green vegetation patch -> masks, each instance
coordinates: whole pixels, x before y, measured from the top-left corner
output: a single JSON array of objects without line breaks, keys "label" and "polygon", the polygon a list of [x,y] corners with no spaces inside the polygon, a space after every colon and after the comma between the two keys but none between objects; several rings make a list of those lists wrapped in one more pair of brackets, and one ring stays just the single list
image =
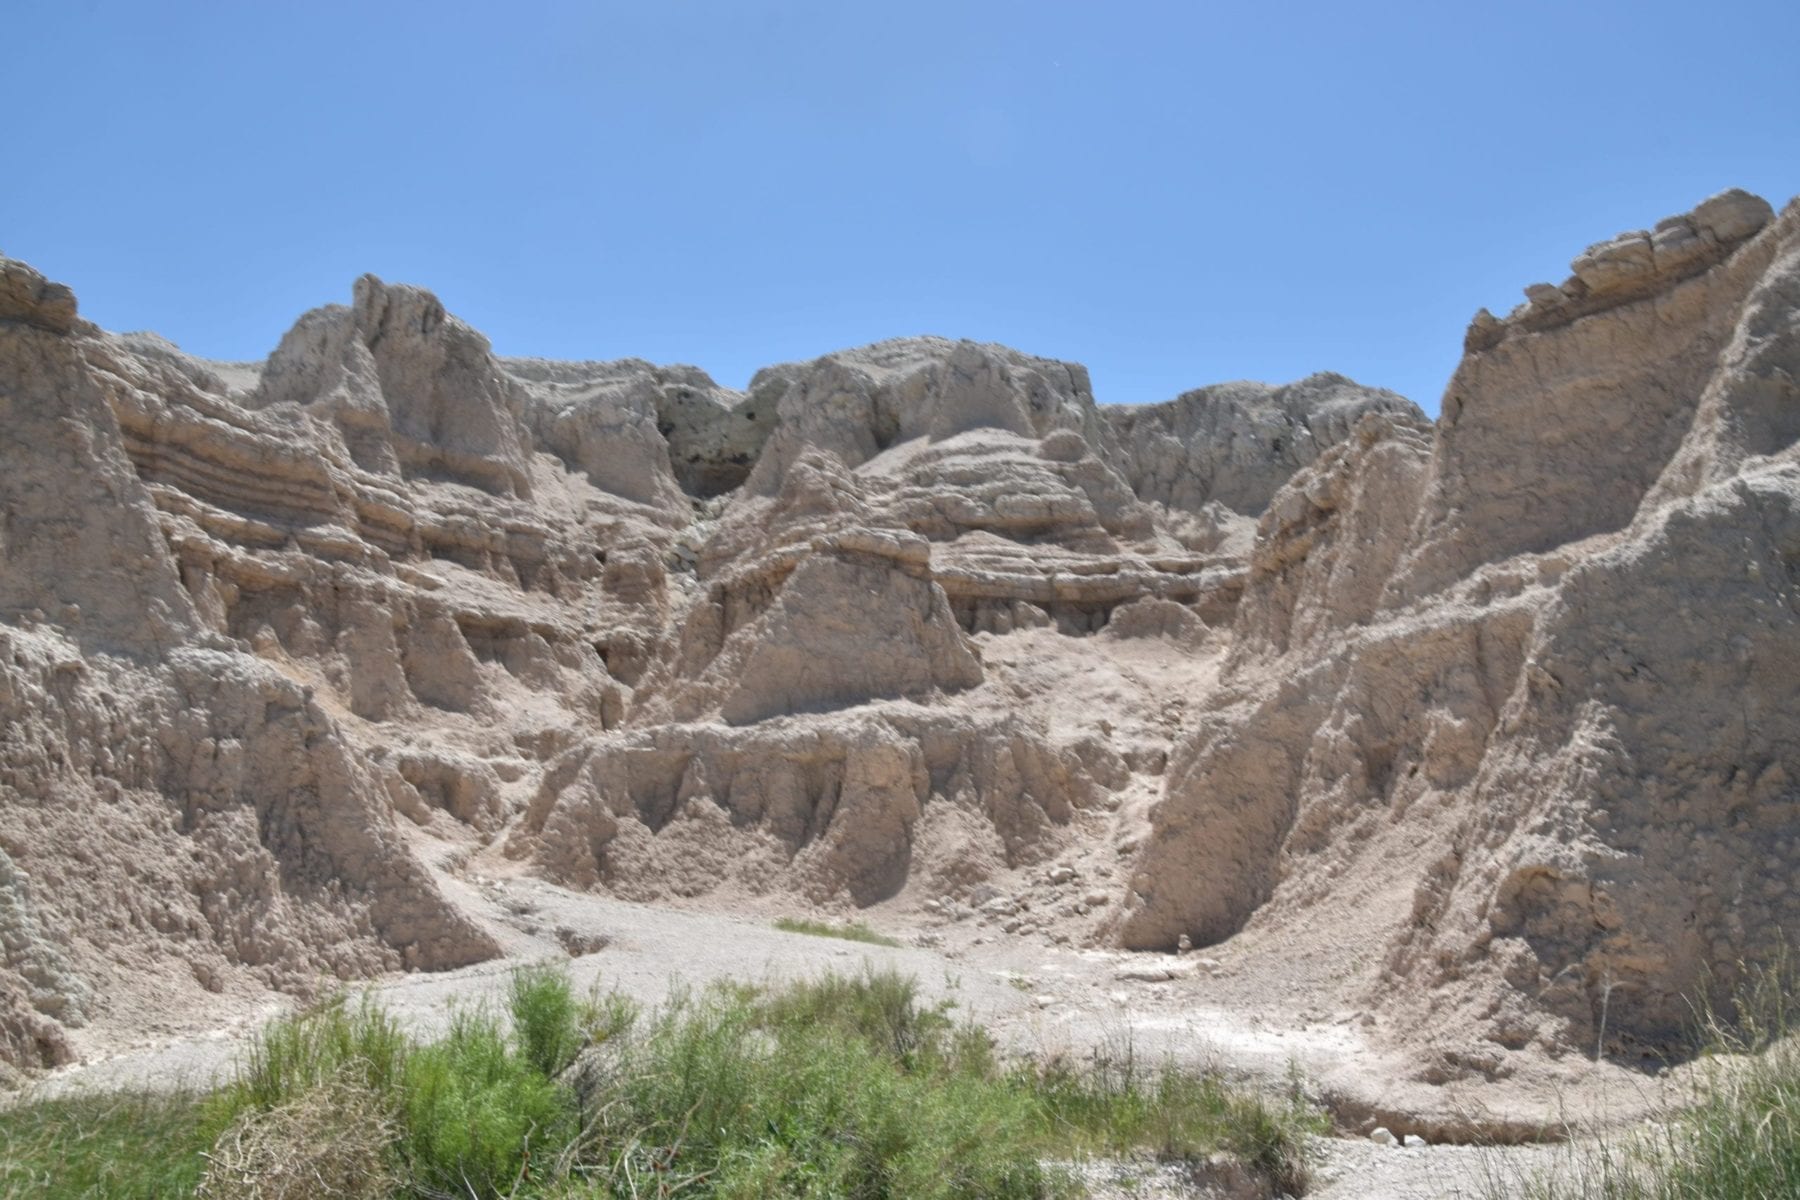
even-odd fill
[{"label": "green vegetation patch", "polygon": [[833,923],[802,918],[781,917],[774,921],[774,927],[783,931],[814,936],[834,938],[890,947],[901,947],[903,943],[880,933],[861,922]]},{"label": "green vegetation patch", "polygon": [[1025,1200],[1080,1195],[1080,1183],[1046,1163],[1145,1152],[1182,1159],[1228,1150],[1261,1167],[1283,1190],[1303,1186],[1302,1141],[1320,1120],[1299,1101],[1271,1102],[1230,1090],[1217,1079],[1165,1067],[1146,1071],[1127,1054],[1080,1064],[1005,1063],[983,1029],[954,1020],[950,1003],[923,1003],[913,979],[886,970],[824,977],[770,990],[731,984],[679,995],[647,1014],[619,995],[576,996],[562,971],[538,967],[515,973],[504,1015],[477,1008],[456,1012],[447,1033],[427,1043],[408,1038],[377,1005],[334,1000],[267,1027],[252,1044],[237,1080],[215,1094],[106,1096],[42,1102],[0,1112],[0,1196],[241,1199],[333,1195],[347,1200],[666,1197],[846,1200]]},{"label": "green vegetation patch", "polygon": [[8,1200],[155,1200],[193,1195],[206,1166],[204,1155],[234,1116],[230,1107],[219,1099],[185,1092],[131,1092],[71,1096],[0,1109],[0,1196]]}]

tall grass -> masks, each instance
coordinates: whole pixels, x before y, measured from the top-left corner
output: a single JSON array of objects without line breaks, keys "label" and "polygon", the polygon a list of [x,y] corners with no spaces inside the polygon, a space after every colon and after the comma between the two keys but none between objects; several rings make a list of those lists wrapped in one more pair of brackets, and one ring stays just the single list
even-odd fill
[{"label": "tall grass", "polygon": [[354,1082],[379,1095],[391,1095],[399,1086],[410,1044],[406,1035],[382,1008],[366,995],[353,1009],[346,998],[338,994],[296,1016],[268,1024],[250,1042],[243,1066],[231,1091],[236,1105],[265,1109],[275,1108],[331,1081]]},{"label": "tall grass", "polygon": [[1128,1043],[1099,1049],[1089,1061],[1077,1065],[1063,1062],[1020,1068],[1032,1074],[1026,1086],[1039,1100],[1046,1120],[1062,1143],[1084,1154],[1113,1157],[1144,1149],[1161,1159],[1194,1160],[1224,1149],[1260,1170],[1281,1193],[1303,1193],[1309,1178],[1303,1147],[1305,1134],[1326,1134],[1328,1123],[1295,1086],[1280,1101],[1235,1089],[1215,1075],[1168,1068],[1148,1070]]},{"label": "tall grass", "polygon": [[[1005,1064],[985,1031],[953,1019],[950,1005],[923,1003],[913,980],[891,972],[832,975],[771,990],[729,984],[682,996],[645,1015],[621,996],[575,996],[565,973],[540,967],[515,973],[504,1014],[467,1008],[436,1041],[414,1042],[373,1002],[332,1001],[269,1027],[252,1043],[237,1081],[212,1097],[149,1098],[107,1116],[101,1139],[70,1132],[84,1111],[71,1101],[0,1112],[0,1180],[18,1196],[177,1197],[228,1193],[203,1177],[204,1152],[220,1137],[216,1163],[231,1159],[240,1196],[246,1167],[268,1160],[300,1174],[333,1143],[361,1136],[399,1198],[561,1200],[637,1197],[804,1197],[826,1200],[1034,1200],[1079,1193],[1079,1185],[1045,1163],[1135,1151],[1182,1159],[1228,1149],[1258,1165],[1286,1191],[1302,1183],[1301,1144],[1316,1118],[1294,1103],[1270,1103],[1231,1091],[1210,1077],[1113,1058],[1082,1065]],[[359,1097],[359,1129],[319,1134],[317,1120],[331,1120],[333,1095]],[[305,1129],[307,1145],[279,1146],[282,1131]],[[129,1175],[151,1161],[165,1165],[161,1175]]]},{"label": "tall grass", "polygon": [[1748,972],[1748,983],[1728,1006],[1701,1005],[1697,1014],[1698,1068],[1685,1103],[1645,1130],[1602,1136],[1580,1146],[1555,1172],[1520,1181],[1493,1180],[1488,1187],[1489,1196],[1516,1194],[1531,1200],[1789,1200],[1800,1195],[1800,1032],[1790,1025],[1796,975],[1784,959],[1769,968]]},{"label": "tall grass", "polygon": [[231,1120],[231,1108],[217,1099],[184,1092],[87,1094],[57,1098],[0,1110],[0,1197],[4,1200],[160,1200],[191,1196],[207,1165],[204,1155]]},{"label": "tall grass", "polygon": [[1024,1198],[1051,1195],[1052,1181],[1037,1159],[1042,1125],[1030,1092],[989,1073],[992,1058],[962,1059],[943,1010],[918,1007],[912,982],[889,973],[858,978],[828,977],[764,997],[741,989],[717,989],[658,1013],[620,1065],[622,1083],[595,1132],[607,1152],[606,1177],[620,1196],[643,1190],[660,1178],[718,1197],[784,1196],[950,1200],[961,1197]]},{"label": "tall grass", "polygon": [[761,999],[753,1008],[760,1024],[779,1031],[818,1029],[865,1043],[887,1054],[905,1066],[915,1066],[921,1051],[940,1052],[953,1025],[949,1004],[921,1007],[916,978],[867,966],[860,976],[844,976],[831,971],[816,979],[798,981]]}]

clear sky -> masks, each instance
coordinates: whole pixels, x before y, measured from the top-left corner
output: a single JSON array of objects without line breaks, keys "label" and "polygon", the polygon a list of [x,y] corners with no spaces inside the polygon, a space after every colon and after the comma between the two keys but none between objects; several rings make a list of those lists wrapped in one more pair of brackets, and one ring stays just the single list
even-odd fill
[{"label": "clear sky", "polygon": [[740,387],[756,367],[897,335],[932,333],[996,341],[1089,365],[1101,401],[1139,403],[1226,378],[1286,380],[1325,368],[1402,391],[1433,411],[1476,307],[1506,311],[1533,280],[1559,281],[1582,246],[1742,185],[1780,204],[1800,190],[1800,2],[1220,3],[667,0],[567,3],[0,0],[6,103],[0,249],[75,287],[85,315],[112,329],[154,328],[192,352],[216,358],[262,358],[304,308],[346,299],[358,273],[427,285],[508,354],[691,362]]}]

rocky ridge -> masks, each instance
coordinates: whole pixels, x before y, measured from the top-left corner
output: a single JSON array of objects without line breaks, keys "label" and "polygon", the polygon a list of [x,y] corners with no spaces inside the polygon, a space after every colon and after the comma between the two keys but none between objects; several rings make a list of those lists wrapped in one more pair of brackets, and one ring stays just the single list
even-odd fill
[{"label": "rocky ridge", "polygon": [[1097,405],[1084,369],[994,346],[918,337],[764,369],[741,394],[691,368],[502,358],[426,291],[363,278],[348,304],[306,313],[263,364],[211,364],[148,334],[111,335],[79,319],[71,293],[10,259],[0,273],[0,889],[0,1062],[51,1066],[164,1007],[391,970],[460,966],[499,949],[441,882],[456,861],[631,898],[700,904],[878,906],[936,928],[988,921],[998,935],[1150,949],[1222,945],[1247,962],[1319,963],[1298,985],[1428,1051],[1412,1083],[1504,1077],[1528,1056],[1663,1045],[1692,989],[1769,955],[1796,926],[1792,697],[1799,546],[1800,213],[1729,192],[1651,230],[1603,242],[1504,321],[1479,313],[1435,427],[1403,398],[1326,374],[1285,386],[1224,384],[1135,410]]},{"label": "rocky ridge", "polygon": [[[1760,200],[1729,192],[1659,230],[1702,229],[1708,243],[1651,280],[1636,274],[1618,302],[1545,324],[1539,288],[1494,339],[1480,316],[1434,429],[1377,415],[1294,476],[1262,515],[1226,667],[1175,759],[1118,933],[1128,945],[1163,946],[1177,938],[1282,942],[1293,955],[1356,945],[1389,1015],[1439,1046],[1414,1079],[1505,1078],[1524,1051],[1595,1050],[1625,1058],[1667,1047],[1702,990],[1729,991],[1747,965],[1770,962],[1797,925],[1792,673],[1800,602],[1794,563],[1800,344],[1800,206],[1776,216]],[[1649,235],[1627,234],[1576,259],[1580,272]]]}]

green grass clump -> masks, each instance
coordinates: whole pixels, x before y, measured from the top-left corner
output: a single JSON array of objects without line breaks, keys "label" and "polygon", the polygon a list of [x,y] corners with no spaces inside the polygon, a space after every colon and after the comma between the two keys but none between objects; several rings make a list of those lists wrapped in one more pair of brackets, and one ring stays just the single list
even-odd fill
[{"label": "green grass clump", "polygon": [[[1295,1189],[1308,1112],[1235,1094],[1214,1078],[1112,1057],[1081,1066],[1004,1063],[985,1031],[953,1019],[951,1005],[923,1003],[914,980],[889,971],[817,978],[770,990],[729,984],[678,996],[647,1015],[622,996],[576,997],[562,971],[535,967],[514,974],[505,1015],[477,1009],[456,1012],[445,1035],[423,1043],[407,1037],[375,1003],[334,1000],[270,1026],[253,1042],[237,1081],[211,1096],[84,1097],[0,1111],[0,1176],[10,1195],[60,1197],[290,1196],[304,1193],[256,1189],[259,1172],[360,1178],[358,1197],[583,1200],[678,1196],[724,1200],[795,1196],[820,1200],[1040,1200],[1079,1193],[1078,1185],[1046,1162],[1140,1152],[1185,1159],[1231,1149],[1263,1167],[1280,1186]],[[208,1155],[231,1168],[230,1178],[206,1176]]]},{"label": "green grass clump", "polygon": [[340,994],[294,1016],[269,1023],[253,1038],[235,1084],[230,1090],[234,1105],[268,1110],[295,1101],[308,1092],[332,1081],[356,1083],[378,1095],[392,1095],[399,1086],[410,1041],[388,1014],[368,996],[353,1008]]},{"label": "green grass clump", "polygon": [[1304,1137],[1329,1130],[1324,1116],[1307,1103],[1297,1087],[1280,1103],[1230,1087],[1217,1075],[1162,1067],[1148,1071],[1128,1045],[1101,1051],[1079,1066],[1061,1062],[1025,1068],[1032,1074],[1025,1084],[1041,1101],[1047,1122],[1063,1143],[1086,1155],[1119,1156],[1144,1149],[1164,1160],[1195,1160],[1222,1149],[1259,1168],[1281,1192],[1300,1193],[1307,1183]]},{"label": "green grass clump", "polygon": [[125,1092],[75,1095],[0,1109],[0,1198],[7,1200],[150,1200],[191,1196],[205,1169],[204,1154],[231,1119],[230,1107],[211,1097],[185,1092]]},{"label": "green grass clump", "polygon": [[904,943],[877,932],[862,922],[833,923],[802,918],[781,917],[774,921],[774,928],[788,932],[833,938],[889,947],[901,947]]},{"label": "green grass clump", "polygon": [[907,1066],[915,1066],[922,1051],[940,1052],[953,1024],[948,1003],[926,1008],[919,1003],[917,979],[889,970],[879,971],[867,966],[861,976],[843,976],[831,971],[818,978],[798,981],[761,999],[755,1007],[759,1023],[780,1033],[817,1028],[862,1042]]},{"label": "green grass clump", "polygon": [[569,1066],[584,1042],[584,1014],[566,973],[546,965],[517,970],[510,981],[509,1008],[521,1055],[539,1075],[553,1078]]},{"label": "green grass clump", "polygon": [[992,1059],[959,1060],[942,1010],[917,1008],[910,979],[873,973],[857,979],[829,976],[766,996],[741,989],[718,988],[663,1009],[620,1064],[621,1085],[597,1132],[602,1143],[615,1147],[606,1170],[618,1196],[647,1191],[661,1178],[719,1197],[916,1198],[923,1200],[987,1197],[1003,1200],[1051,1195],[1053,1182],[1038,1160],[1040,1116],[1030,1094],[989,1073]]},{"label": "green grass clump", "polygon": [[493,1017],[480,1013],[457,1013],[447,1037],[410,1054],[398,1099],[402,1116],[401,1157],[411,1177],[421,1188],[461,1195],[509,1195],[532,1177],[534,1163],[551,1163],[577,1132],[574,1097],[537,1067],[529,1041],[513,1047]]}]

